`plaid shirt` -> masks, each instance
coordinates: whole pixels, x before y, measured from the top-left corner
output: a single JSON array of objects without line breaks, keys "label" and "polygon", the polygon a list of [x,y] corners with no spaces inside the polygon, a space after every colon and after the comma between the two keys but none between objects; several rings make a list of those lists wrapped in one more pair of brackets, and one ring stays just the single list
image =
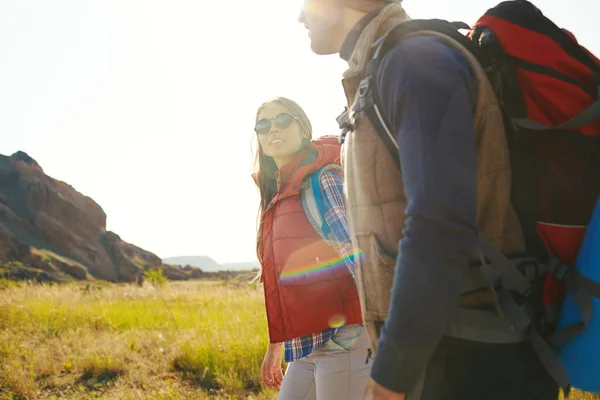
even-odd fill
[{"label": "plaid shirt", "polygon": [[[353,247],[349,235],[343,193],[343,181],[340,173],[336,171],[328,171],[322,174],[320,181],[320,185],[323,197],[325,209],[325,219],[337,241],[334,245],[341,259],[343,259],[351,275],[354,278],[355,269]],[[284,342],[284,358],[286,362],[290,362],[305,357],[326,343],[340,328],[329,328],[319,332],[301,336]]]}]

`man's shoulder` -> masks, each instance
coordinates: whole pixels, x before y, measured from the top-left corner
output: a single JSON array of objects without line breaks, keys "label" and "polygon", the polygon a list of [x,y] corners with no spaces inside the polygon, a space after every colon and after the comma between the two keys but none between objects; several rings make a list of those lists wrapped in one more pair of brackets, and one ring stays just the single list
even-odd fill
[{"label": "man's shoulder", "polygon": [[468,73],[472,78],[473,74],[471,66],[466,56],[458,49],[441,37],[427,34],[417,34],[399,41],[389,49],[382,59],[379,65],[379,73],[383,72],[388,74],[396,71],[399,73],[420,74],[434,70],[439,70],[441,74],[449,74],[456,71],[457,69]]}]

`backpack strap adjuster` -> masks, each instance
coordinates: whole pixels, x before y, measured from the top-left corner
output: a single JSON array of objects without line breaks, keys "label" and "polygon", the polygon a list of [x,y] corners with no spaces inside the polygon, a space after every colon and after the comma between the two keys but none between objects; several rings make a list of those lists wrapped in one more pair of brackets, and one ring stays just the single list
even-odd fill
[{"label": "backpack strap adjuster", "polygon": [[563,282],[567,281],[568,279],[572,277],[574,273],[574,269],[570,266],[554,257],[550,257],[548,264],[548,272],[552,274],[558,281]]},{"label": "backpack strap adjuster", "polygon": [[340,144],[344,143],[347,133],[352,131],[356,128],[353,120],[350,115],[348,108],[346,107],[344,111],[336,119],[338,126],[340,130],[340,134],[338,137],[338,141]]},{"label": "backpack strap adjuster", "polygon": [[365,111],[374,105],[373,96],[372,98],[371,82],[372,76],[366,75],[361,81],[357,93],[357,98],[355,103],[352,109],[353,112],[358,113]]}]

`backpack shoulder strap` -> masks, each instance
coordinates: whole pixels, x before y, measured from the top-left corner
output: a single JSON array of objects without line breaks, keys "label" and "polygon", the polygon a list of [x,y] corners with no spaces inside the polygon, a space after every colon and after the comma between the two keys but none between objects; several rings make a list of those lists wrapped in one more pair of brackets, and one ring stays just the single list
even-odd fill
[{"label": "backpack shoulder strap", "polygon": [[510,120],[516,127],[534,131],[561,130],[577,129],[597,120],[600,119],[600,83],[599,81],[598,92],[598,96],[599,100],[597,100],[573,118],[561,124],[552,126],[543,124],[524,118],[514,118]]},{"label": "backpack shoulder strap", "polygon": [[[479,49],[466,36],[460,33],[458,29],[469,29],[468,25],[461,22],[453,22],[437,19],[421,19],[408,21],[398,24],[373,44],[371,58],[367,63],[366,72],[360,83],[356,101],[352,111],[356,113],[361,112],[365,113],[388,150],[395,163],[400,167],[400,162],[397,150],[398,146],[394,136],[381,110],[380,102],[375,85],[377,71],[380,63],[390,49],[396,44],[409,35],[418,32],[434,31],[448,36],[457,41],[477,57]],[[340,129],[348,129],[340,124]]]},{"label": "backpack shoulder strap", "polygon": [[330,170],[335,170],[342,171],[341,165],[333,164],[327,164],[307,177],[303,183],[301,194],[301,201],[306,216],[309,222],[322,239],[332,246],[330,239],[331,229],[327,223],[325,217],[325,206],[320,184],[320,179],[322,174]]}]

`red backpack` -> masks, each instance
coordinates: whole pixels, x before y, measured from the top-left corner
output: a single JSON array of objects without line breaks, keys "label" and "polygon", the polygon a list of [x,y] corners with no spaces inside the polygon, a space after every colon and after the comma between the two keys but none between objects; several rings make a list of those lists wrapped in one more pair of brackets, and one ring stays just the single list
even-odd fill
[{"label": "red backpack", "polygon": [[[551,376],[566,390],[569,386],[569,377],[555,354],[556,348],[577,336],[587,326],[592,306],[591,297],[600,297],[600,285],[578,274],[573,267],[588,224],[600,194],[600,61],[578,43],[571,33],[558,27],[529,2],[524,0],[505,1],[490,9],[472,26],[440,20],[411,20],[398,25],[376,43],[358,92],[359,97],[352,111],[358,116],[365,113],[399,165],[397,146],[385,117],[381,112],[374,82],[379,63],[389,49],[404,37],[417,31],[436,31],[451,37],[470,50],[484,68],[495,90],[504,116],[513,176],[512,202],[521,221],[526,240],[527,256],[535,258],[533,276],[530,268],[508,259],[482,237],[481,246],[486,264],[491,262],[497,279],[492,283],[500,292],[500,308],[518,331],[526,333]],[[555,324],[566,289],[571,292],[584,320],[556,333]],[[343,137],[351,128],[346,113],[338,118]],[[469,29],[467,36],[460,33],[459,29]]]},{"label": "red backpack", "polygon": [[[600,61],[578,43],[571,33],[558,27],[528,1],[506,1],[489,10],[477,21],[468,37],[479,45],[478,58],[487,69],[495,86],[508,121],[508,130],[514,175],[513,203],[520,216],[528,239],[527,248],[537,256],[545,259],[546,252],[566,263],[573,265],[600,192]],[[565,289],[555,279],[548,277],[544,293],[544,306],[551,306],[562,298]]]}]

